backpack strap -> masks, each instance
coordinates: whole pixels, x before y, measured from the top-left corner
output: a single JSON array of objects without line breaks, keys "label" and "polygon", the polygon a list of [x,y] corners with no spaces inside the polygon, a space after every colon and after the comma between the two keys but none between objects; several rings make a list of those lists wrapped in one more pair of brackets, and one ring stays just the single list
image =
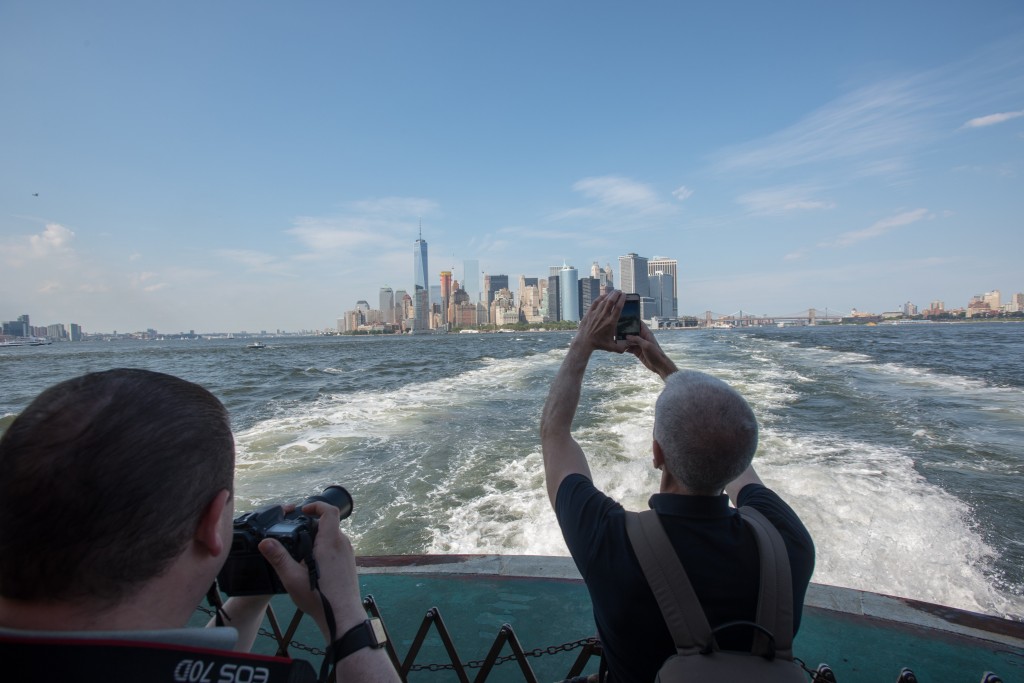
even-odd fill
[{"label": "backpack strap", "polygon": [[681,654],[694,654],[716,647],[709,623],[683,567],[655,511],[648,510],[640,513],[626,511],[625,516],[627,534],[645,577],[653,592],[677,650]]},{"label": "backpack strap", "polygon": [[[788,553],[780,533],[759,511],[750,506],[739,508],[740,515],[754,533],[759,549],[761,570],[758,606],[756,618],[757,624],[774,635],[774,648],[776,655],[786,659],[792,659],[793,621],[792,579]],[[768,639],[762,631],[756,630],[754,638],[754,652],[763,652],[768,646]]]},{"label": "backpack strap", "polygon": [[[625,512],[627,534],[644,574],[653,592],[677,649],[682,654],[718,649],[704,612],[682,565],[655,511]],[[792,659],[793,619],[792,580],[788,554],[780,533],[760,512],[748,505],[739,509],[740,516],[755,535],[759,551],[760,573],[756,626],[751,652],[756,655]]]}]

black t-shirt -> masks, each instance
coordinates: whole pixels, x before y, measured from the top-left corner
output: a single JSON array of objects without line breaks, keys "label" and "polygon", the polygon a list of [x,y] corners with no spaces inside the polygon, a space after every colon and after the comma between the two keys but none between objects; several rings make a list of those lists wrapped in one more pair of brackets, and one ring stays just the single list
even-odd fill
[{"label": "black t-shirt", "polygon": [[[590,592],[598,632],[614,682],[652,683],[664,660],[675,652],[673,641],[627,537],[623,507],[600,491],[584,475],[576,474],[564,478],[556,496],[556,515],[571,554]],[[673,494],[653,494],[648,505],[656,510],[696,592],[711,628],[733,620],[755,621],[760,565],[756,538],[729,503],[728,496],[688,496]],[[738,503],[756,508],[780,531],[788,552],[793,580],[794,632],[799,628],[803,601],[814,566],[813,540],[795,513],[777,494],[760,484],[750,484],[740,492]],[[751,629],[735,628],[724,630],[716,637],[721,649],[748,650],[751,644]]]}]

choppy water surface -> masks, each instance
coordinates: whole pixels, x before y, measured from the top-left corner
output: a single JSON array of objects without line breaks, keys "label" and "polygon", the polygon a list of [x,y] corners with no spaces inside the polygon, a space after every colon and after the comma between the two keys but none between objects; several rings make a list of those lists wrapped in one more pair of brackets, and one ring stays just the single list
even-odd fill
[{"label": "choppy water surface", "polygon": [[[705,370],[735,385],[751,402],[763,428],[756,463],[761,477],[793,504],[818,544],[817,582],[861,588],[1019,618],[1024,612],[1024,525],[1020,480],[1024,467],[1024,324],[978,324],[662,332],[658,339],[680,366]],[[434,337],[278,339],[257,352],[236,341],[86,343],[1,350],[0,363],[5,379],[0,405],[3,426],[46,385],[85,372],[124,365],[173,373],[209,387],[232,412],[238,447],[238,507],[297,500],[333,482],[345,485],[356,497],[356,512],[346,524],[361,554],[448,553],[567,554],[544,491],[538,429],[541,406],[571,337],[567,332]],[[598,485],[633,509],[642,509],[658,481],[649,456],[654,400],[662,384],[631,357],[597,353],[588,372],[574,432],[589,456]]]}]

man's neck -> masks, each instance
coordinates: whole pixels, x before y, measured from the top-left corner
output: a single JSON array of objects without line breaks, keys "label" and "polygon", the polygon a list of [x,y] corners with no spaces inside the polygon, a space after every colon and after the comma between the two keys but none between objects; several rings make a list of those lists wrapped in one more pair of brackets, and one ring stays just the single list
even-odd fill
[{"label": "man's neck", "polygon": [[668,472],[667,468],[662,468],[662,473],[659,491],[661,493],[666,493],[691,496],[705,496],[714,497],[722,494],[721,490],[711,493],[696,492],[685,485]]}]

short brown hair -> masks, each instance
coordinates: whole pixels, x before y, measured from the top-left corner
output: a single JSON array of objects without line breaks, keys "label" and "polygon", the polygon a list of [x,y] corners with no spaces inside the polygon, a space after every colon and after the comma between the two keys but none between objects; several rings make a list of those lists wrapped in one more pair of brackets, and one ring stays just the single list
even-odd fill
[{"label": "short brown hair", "polygon": [[162,573],[187,545],[207,504],[223,489],[233,490],[234,444],[227,413],[221,402],[202,386],[165,374],[137,369],[115,369],[74,378],[47,389],[16,418],[0,440],[0,595],[21,600],[88,598],[115,602],[129,595],[144,582]]}]

